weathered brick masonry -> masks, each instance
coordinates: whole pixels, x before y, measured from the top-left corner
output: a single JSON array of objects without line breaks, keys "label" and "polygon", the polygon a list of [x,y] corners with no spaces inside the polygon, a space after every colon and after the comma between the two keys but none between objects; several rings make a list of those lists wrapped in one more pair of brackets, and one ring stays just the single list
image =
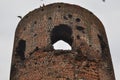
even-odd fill
[{"label": "weathered brick masonry", "polygon": [[[10,80],[115,80],[114,73],[112,65],[110,53],[105,31],[103,26],[99,19],[89,11],[79,6],[70,4],[62,3],[54,3],[34,10],[34,11],[30,12],[22,19],[18,25],[17,29],[16,29],[14,46],[12,60],[11,71]],[[54,50],[52,45],[59,40],[62,40],[68,43],[72,48],[72,50]]]}]

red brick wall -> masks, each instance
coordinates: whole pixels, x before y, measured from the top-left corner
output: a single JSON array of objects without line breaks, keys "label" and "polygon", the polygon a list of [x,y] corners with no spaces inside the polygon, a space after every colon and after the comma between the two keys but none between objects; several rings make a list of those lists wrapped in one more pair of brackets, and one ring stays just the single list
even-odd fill
[{"label": "red brick wall", "polygon": [[[34,11],[30,12],[22,19],[18,25],[17,29],[16,29],[14,46],[13,53],[11,71],[10,80],[115,80],[111,60],[108,43],[107,40],[103,25],[102,24],[97,17],[87,10],[81,7],[74,5],[62,3],[54,3],[56,4],[51,4],[34,10]],[[60,26],[61,24],[66,25],[72,30],[72,34],[69,37],[73,40],[71,45],[72,49],[71,51],[55,50],[52,48],[51,37],[51,33],[54,27]],[[20,40],[24,40],[26,42],[25,45],[25,49],[26,50],[21,53],[19,51],[19,46],[23,47],[21,46],[23,45],[18,44]],[[66,35],[63,35],[66,40],[69,34],[70,33],[66,33]],[[20,57],[24,57],[19,54],[23,54],[25,59],[24,59]],[[62,33],[64,31],[61,31],[61,35]],[[55,34],[58,35],[59,37],[59,34]]]}]

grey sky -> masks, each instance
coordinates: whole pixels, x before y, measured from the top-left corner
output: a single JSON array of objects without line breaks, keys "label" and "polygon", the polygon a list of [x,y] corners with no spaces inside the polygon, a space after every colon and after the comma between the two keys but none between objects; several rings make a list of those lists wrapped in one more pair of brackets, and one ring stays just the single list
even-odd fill
[{"label": "grey sky", "polygon": [[28,12],[33,10],[36,8],[37,8],[44,3],[45,5],[50,3],[59,2],[65,2],[79,5],[91,11],[101,20],[105,27],[109,43],[109,45],[112,57],[114,68],[116,76],[116,80],[120,80],[120,56],[119,52],[120,46],[120,23],[119,25],[120,19],[120,0],[106,0],[106,2],[105,3],[100,0],[42,0],[44,1],[38,0],[0,0],[0,52],[1,50],[0,57],[0,80],[9,80],[10,67],[11,63],[11,59],[13,46],[14,38],[15,28],[16,30],[17,25],[20,20],[17,16],[23,16],[28,13]]}]

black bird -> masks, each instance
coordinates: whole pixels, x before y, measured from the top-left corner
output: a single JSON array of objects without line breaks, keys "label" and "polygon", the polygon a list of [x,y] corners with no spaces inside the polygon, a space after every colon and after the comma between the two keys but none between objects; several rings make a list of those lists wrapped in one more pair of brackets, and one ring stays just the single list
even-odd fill
[{"label": "black bird", "polygon": [[16,16],[21,19],[22,19],[22,16]]}]

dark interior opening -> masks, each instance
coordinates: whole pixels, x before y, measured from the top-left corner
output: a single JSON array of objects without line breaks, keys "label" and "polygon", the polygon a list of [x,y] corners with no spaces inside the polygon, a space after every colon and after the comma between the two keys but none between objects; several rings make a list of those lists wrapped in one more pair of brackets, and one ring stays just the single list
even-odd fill
[{"label": "dark interior opening", "polygon": [[44,11],[43,7],[41,10],[42,11]]},{"label": "dark interior opening", "polygon": [[34,24],[37,24],[37,21],[34,21]]},{"label": "dark interior opening", "polygon": [[47,19],[51,20],[53,18],[50,17]]},{"label": "dark interior opening", "polygon": [[102,54],[102,56],[100,56],[104,59],[102,60],[107,60],[108,59],[108,55],[106,51],[107,49],[106,50],[107,46],[107,45],[104,40],[102,36],[103,35],[98,34],[97,36],[98,36],[101,48]]},{"label": "dark interior opening", "polygon": [[18,46],[16,49],[16,53],[17,51],[18,56],[20,56],[20,59],[23,60],[25,59],[25,55],[24,54],[26,47],[26,41],[21,39],[20,41],[19,39]]},{"label": "dark interior opening", "polygon": [[76,18],[76,22],[80,22],[80,19],[78,18]]},{"label": "dark interior opening", "polygon": [[62,40],[66,42],[71,46],[73,41],[72,36],[71,38],[72,34],[72,30],[70,26],[64,24],[60,24],[60,25],[54,27],[52,31],[51,32],[51,44],[53,44],[59,40]]},{"label": "dark interior opening", "polygon": [[72,15],[70,14],[67,15],[69,16],[67,17],[72,18]]},{"label": "dark interior opening", "polygon": [[80,39],[80,37],[81,36],[77,35],[77,39]]},{"label": "dark interior opening", "polygon": [[81,26],[76,26],[76,29],[80,31],[84,30],[85,29]]},{"label": "dark interior opening", "polygon": [[59,8],[61,8],[60,4],[58,7]]},{"label": "dark interior opening", "polygon": [[104,51],[105,47],[106,47],[106,43],[104,41],[102,36],[98,34],[97,36],[98,36],[100,43],[102,51]]},{"label": "dark interior opening", "polygon": [[69,19],[65,16],[62,17],[66,20],[67,20]]}]

